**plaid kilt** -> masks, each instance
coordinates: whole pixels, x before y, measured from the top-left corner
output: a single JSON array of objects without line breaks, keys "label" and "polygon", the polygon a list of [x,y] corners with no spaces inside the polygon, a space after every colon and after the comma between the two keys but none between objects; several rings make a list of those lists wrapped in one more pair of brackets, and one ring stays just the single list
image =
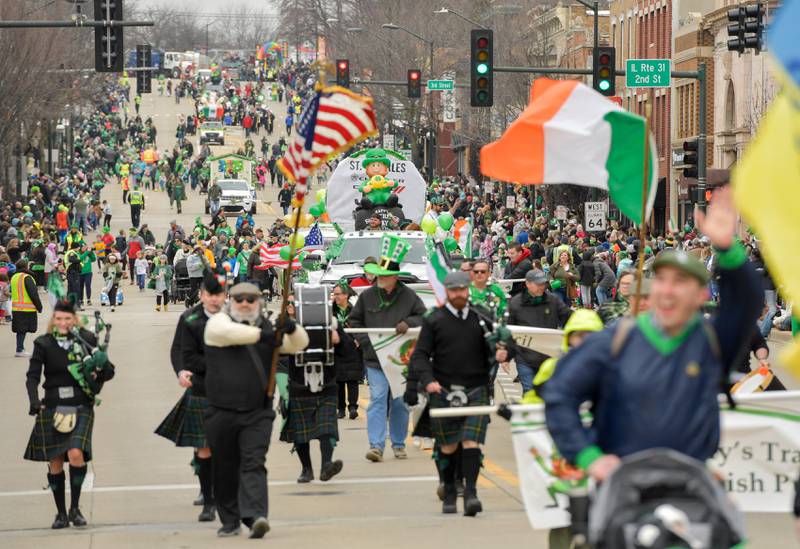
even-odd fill
[{"label": "plaid kilt", "polygon": [[174,442],[179,447],[205,448],[209,446],[204,425],[203,415],[208,405],[207,398],[193,395],[191,389],[187,389],[182,397],[155,431],[155,433]]},{"label": "plaid kilt", "polygon": [[333,396],[311,397],[294,397],[289,399],[289,416],[280,435],[280,440],[285,442],[300,443],[306,443],[312,440],[327,437],[331,437],[339,441],[337,410],[338,396]]},{"label": "plaid kilt", "polygon": [[46,462],[65,455],[69,449],[81,449],[84,454],[84,460],[88,462],[92,459],[92,435],[94,419],[94,410],[92,406],[78,406],[76,427],[69,433],[60,433],[53,427],[53,416],[56,408],[46,408],[40,411],[36,418],[24,455],[25,460]]},{"label": "plaid kilt", "polygon": [[[440,445],[457,443],[463,440],[473,441],[481,444],[485,442],[486,433],[490,419],[488,415],[441,418],[430,417],[430,430],[433,436]],[[489,387],[481,387],[468,392],[469,400],[468,406],[489,405]],[[445,397],[439,394],[429,394],[429,408],[448,408],[449,404]]]}]

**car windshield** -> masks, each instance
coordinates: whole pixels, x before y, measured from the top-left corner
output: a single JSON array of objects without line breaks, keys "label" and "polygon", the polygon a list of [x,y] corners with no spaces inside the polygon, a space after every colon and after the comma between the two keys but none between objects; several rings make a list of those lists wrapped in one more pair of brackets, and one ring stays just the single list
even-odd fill
[{"label": "car windshield", "polygon": [[[333,262],[334,264],[361,262],[367,257],[371,256],[377,259],[380,255],[381,237],[377,236],[370,238],[365,238],[345,239],[340,254]],[[424,244],[422,239],[407,239],[411,247],[404,259],[403,263],[423,263],[426,254]]]},{"label": "car windshield", "polygon": [[245,181],[218,181],[218,185],[222,191],[249,191],[249,184]]},{"label": "car windshield", "polygon": [[219,122],[205,122],[201,127],[201,129],[208,130],[214,130],[221,129],[223,125]]}]

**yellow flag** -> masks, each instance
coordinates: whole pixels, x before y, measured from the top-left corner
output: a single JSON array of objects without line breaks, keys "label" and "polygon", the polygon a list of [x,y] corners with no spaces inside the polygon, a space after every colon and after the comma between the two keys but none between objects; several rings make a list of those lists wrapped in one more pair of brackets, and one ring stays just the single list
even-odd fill
[{"label": "yellow flag", "polygon": [[[800,305],[800,255],[797,242],[800,235],[800,217],[797,212],[800,201],[800,94],[796,88],[789,84],[786,89],[774,102],[760,125],[754,140],[748,147],[743,158],[738,164],[733,174],[734,198],[744,219],[754,230],[760,241],[760,248],[773,278],[780,287],[781,294],[796,305]],[[796,340],[781,356],[782,360],[795,376],[800,377],[800,345]]]}]

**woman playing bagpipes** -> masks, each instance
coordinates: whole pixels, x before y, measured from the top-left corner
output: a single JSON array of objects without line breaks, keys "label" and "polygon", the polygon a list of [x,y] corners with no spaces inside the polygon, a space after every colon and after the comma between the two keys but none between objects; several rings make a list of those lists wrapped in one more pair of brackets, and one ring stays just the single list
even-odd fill
[{"label": "woman playing bagpipes", "polygon": [[[105,382],[114,377],[114,367],[106,354],[111,325],[105,325],[96,312],[96,325],[94,334],[80,326],[73,303],[63,301],[56,304],[47,332],[35,340],[26,382],[30,405],[29,413],[36,419],[24,456],[26,460],[48,462],[48,484],[54,496],[57,512],[52,528],[59,529],[71,526],[82,527],[88,524],[79,508],[81,489],[87,470],[87,464],[92,458],[92,432],[94,420],[94,406],[100,402],[97,396]],[[71,494],[70,509],[66,511],[64,462],[69,461]],[[40,398],[39,388],[43,372],[44,399]],[[100,330],[105,330],[105,340],[100,342]]]}]

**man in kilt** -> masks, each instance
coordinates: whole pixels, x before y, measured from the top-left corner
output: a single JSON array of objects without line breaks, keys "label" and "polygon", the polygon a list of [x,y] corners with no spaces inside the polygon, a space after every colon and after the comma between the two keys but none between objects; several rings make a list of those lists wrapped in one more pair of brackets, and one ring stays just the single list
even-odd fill
[{"label": "man in kilt", "polygon": [[[30,405],[29,412],[36,420],[23,459],[48,463],[47,481],[54,497],[57,513],[51,528],[58,529],[74,526],[83,528],[87,523],[79,508],[81,489],[87,470],[87,464],[92,458],[92,436],[95,398],[103,384],[114,377],[114,366],[108,360],[106,353],[98,349],[95,335],[79,327],[74,305],[68,302],[58,302],[46,334],[36,338],[27,374],[26,386]],[[71,497],[69,513],[66,508],[65,495],[64,461],[69,461]],[[44,399],[40,398],[38,389],[44,372]],[[80,365],[88,365],[91,372],[88,379]]]},{"label": "man in kilt", "polygon": [[206,272],[200,291],[200,303],[185,311],[179,319],[171,347],[170,358],[180,386],[186,389],[182,397],[154,432],[170,440],[178,447],[191,447],[195,449],[194,462],[200,485],[203,509],[197,519],[201,522],[209,522],[215,520],[215,509],[213,493],[211,450],[207,441],[203,420],[203,415],[207,407],[205,388],[206,363],[203,337],[206,323],[211,316],[219,312],[224,304],[226,295],[224,287],[216,273]]},{"label": "man in kilt", "polygon": [[[509,352],[504,348],[490,346],[486,337],[491,329],[491,322],[468,305],[470,280],[468,274],[459,271],[447,274],[444,283],[447,294],[447,303],[425,316],[415,350],[411,358],[409,378],[419,382],[429,396],[428,407],[432,409],[455,406],[477,406],[489,404],[490,373],[493,365],[492,354],[499,363],[509,360]],[[464,516],[474,516],[483,509],[476,491],[476,483],[481,464],[480,445],[484,443],[489,418],[486,414],[455,418],[430,418],[430,430],[439,448],[436,460],[444,486],[443,513],[456,513],[457,492],[455,483],[457,463],[455,455],[460,442],[463,449],[461,463],[465,483],[464,494]],[[404,400],[408,403],[416,403],[416,383],[408,383]]]},{"label": "man in kilt", "polygon": [[[286,420],[280,435],[280,440],[293,443],[302,467],[301,473],[297,480],[298,483],[307,483],[313,480],[314,476],[310,452],[310,440],[319,440],[321,456],[320,481],[328,481],[342,470],[344,463],[340,460],[332,460],[334,448],[339,439],[337,422],[338,389],[335,363],[322,365],[322,386],[315,393],[306,382],[304,367],[298,367],[294,355],[284,355],[280,358],[279,371],[287,377],[286,390],[281,388],[282,398],[288,396],[288,406],[281,402],[281,412]],[[287,313],[294,319],[296,310],[291,295],[287,307]],[[334,345],[339,343],[339,333],[333,330],[332,341]]]}]

